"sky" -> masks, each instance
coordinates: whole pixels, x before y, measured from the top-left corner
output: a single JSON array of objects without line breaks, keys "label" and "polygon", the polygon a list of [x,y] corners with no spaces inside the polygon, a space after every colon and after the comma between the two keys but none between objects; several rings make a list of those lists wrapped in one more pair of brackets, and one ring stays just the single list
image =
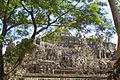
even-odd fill
[{"label": "sky", "polygon": [[[107,3],[109,5],[105,7],[106,11],[110,14],[106,15],[106,17],[111,19],[112,21],[113,26],[114,24],[114,23],[111,11],[108,1],[109,0],[100,0]],[[118,41],[118,39],[117,34],[113,34],[113,38],[111,38],[111,42],[115,43],[116,45]]]},{"label": "sky", "polygon": [[[108,1],[109,0],[102,0],[102,1],[107,3],[108,5],[109,6],[105,6],[105,10],[109,13],[106,15],[105,15],[107,18],[112,20],[112,23],[114,27],[114,23],[111,11]],[[116,44],[117,44],[118,40],[117,34],[113,34],[112,38],[111,38],[110,42],[112,42]],[[70,31],[74,36],[76,32],[76,31],[77,30],[72,30],[74,31]],[[90,33],[87,35],[85,36],[90,36],[95,34],[95,32],[91,33]]]},{"label": "sky", "polygon": [[[108,15],[105,15],[107,18],[112,20],[112,23],[114,27],[114,23],[111,11],[108,1],[109,0],[100,0],[108,4],[108,6],[105,6],[105,9],[108,13]],[[113,34],[112,38],[111,38],[110,42],[112,42],[116,44],[117,44],[118,40],[117,34]],[[96,34],[94,32],[92,34],[91,32],[88,36]]]}]

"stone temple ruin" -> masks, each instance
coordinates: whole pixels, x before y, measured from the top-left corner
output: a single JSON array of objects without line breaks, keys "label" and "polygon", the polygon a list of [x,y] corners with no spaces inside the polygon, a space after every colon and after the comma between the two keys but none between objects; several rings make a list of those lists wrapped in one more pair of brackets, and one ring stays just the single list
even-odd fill
[{"label": "stone temple ruin", "polygon": [[81,34],[77,34],[76,36],[71,36],[73,35],[69,32],[65,32],[65,33],[58,34],[60,35],[61,41],[60,42],[54,41],[54,43],[46,42],[43,41],[43,38],[41,38],[37,37],[34,43],[39,47],[37,49],[32,55],[27,53],[22,64],[20,68],[17,72],[17,76],[18,74],[31,73],[50,74],[106,74],[107,70],[109,70],[112,68],[113,60],[115,59],[116,49],[116,44],[102,40],[99,40],[95,42],[88,42],[86,38],[81,36]]}]

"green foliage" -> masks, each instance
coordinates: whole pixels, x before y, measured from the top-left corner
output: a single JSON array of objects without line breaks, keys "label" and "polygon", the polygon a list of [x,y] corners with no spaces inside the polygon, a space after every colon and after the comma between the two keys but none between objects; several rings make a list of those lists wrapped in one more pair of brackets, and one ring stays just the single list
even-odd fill
[{"label": "green foliage", "polygon": [[[110,25],[111,26],[113,27],[111,23],[108,19],[106,19],[104,15],[106,14],[105,11],[104,12],[101,6],[102,4],[102,6],[106,6],[106,4],[99,1],[100,2],[96,1],[94,2],[90,2],[92,3],[86,4],[84,7],[84,5],[80,7],[77,7],[73,14],[72,13],[72,17],[75,17],[73,18],[69,18],[70,20],[68,24],[70,24],[68,25],[73,27],[71,28],[76,28],[76,29],[85,33],[87,32],[85,31],[90,32],[94,29],[93,28],[97,30],[98,31],[106,32],[106,30],[110,31],[110,32],[114,31],[109,29],[111,29]],[[96,27],[88,27],[92,25]],[[64,19],[63,21],[65,21]]]},{"label": "green foliage", "polygon": [[0,44],[3,42],[5,37],[1,35],[0,36]]},{"label": "green foliage", "polygon": [[[12,26],[18,24],[20,25],[15,26],[16,27],[15,33],[16,35],[13,34],[13,29],[14,27],[10,30],[12,31],[7,31],[8,35],[10,34],[17,37],[19,36],[21,39],[21,36],[26,36],[30,34],[32,32],[27,29],[31,29],[31,26],[33,29],[32,19],[30,13],[26,11],[25,8],[30,11],[32,11],[31,6],[33,7],[33,11],[35,20],[36,23],[40,23],[37,25],[37,29],[42,28],[48,25],[48,21],[52,23],[55,19],[57,21],[52,24],[54,24],[59,26],[62,25],[62,27],[75,28],[80,31],[84,32],[88,31],[86,32],[92,31],[90,30],[92,29],[87,26],[94,25],[98,30],[105,31],[110,26],[111,26],[109,22],[105,17],[104,15],[105,15],[104,11],[102,11],[102,6],[106,6],[106,4],[97,0],[75,0],[54,0],[22,0],[24,1],[18,0],[11,0],[8,6],[8,12],[7,17],[11,16],[8,22],[8,26]],[[1,11],[4,11],[2,12],[1,13],[1,20],[3,21],[4,16],[4,12],[7,6],[7,0],[1,0],[1,5],[4,4],[3,6],[0,6]],[[22,5],[20,4],[23,3],[24,7],[24,9]],[[49,21],[48,14],[50,17],[50,21]],[[14,7],[17,6],[16,8]]]},{"label": "green foliage", "polygon": [[32,41],[33,40],[29,39],[26,38],[22,40],[21,43],[16,46],[18,48],[14,48],[16,49],[14,50],[16,54],[17,55],[23,57],[25,57],[23,56],[27,53],[31,54],[35,51],[36,47],[32,42]]},{"label": "green foliage", "polygon": [[9,45],[6,52],[4,56],[6,59],[5,60],[12,65],[16,63],[14,62],[16,62],[18,57],[20,57],[24,58],[25,54],[30,53],[28,54],[32,54],[35,50],[37,48],[36,45],[33,44],[31,39],[28,39],[26,38],[22,40],[19,44],[15,46],[13,43],[9,43]]},{"label": "green foliage", "polygon": [[69,31],[69,29],[67,28],[60,27],[56,27],[56,28],[52,33],[52,31],[47,34],[44,38],[44,41],[54,42],[53,43],[56,41],[59,41],[57,42],[61,41],[60,34],[60,33],[64,33],[65,31]]},{"label": "green foliage", "polygon": [[47,34],[44,39],[45,42],[49,41],[49,42],[53,43],[51,42],[57,41],[61,41],[60,37],[58,36],[60,35],[55,35],[55,34],[51,32],[52,33]]},{"label": "green foliage", "polygon": [[17,29],[16,31],[18,35],[25,36],[26,36],[30,33],[26,30],[21,30]]},{"label": "green foliage", "polygon": [[118,5],[119,15],[120,13],[120,1],[118,0],[116,2],[117,7]]}]

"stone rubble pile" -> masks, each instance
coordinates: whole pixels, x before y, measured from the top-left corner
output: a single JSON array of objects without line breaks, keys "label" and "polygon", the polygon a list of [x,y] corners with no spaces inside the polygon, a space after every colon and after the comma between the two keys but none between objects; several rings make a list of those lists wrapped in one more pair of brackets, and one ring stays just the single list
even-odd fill
[{"label": "stone rubble pile", "polygon": [[[86,53],[87,50],[89,50],[89,53],[92,54],[94,53],[90,50],[90,47],[85,47],[79,51],[75,49],[62,47],[55,45],[57,44],[53,44],[46,42],[42,42],[41,40],[40,45],[37,45],[38,47],[36,51],[32,55],[30,54],[26,54],[26,57],[25,57],[23,62],[20,68],[17,72],[16,74],[23,73],[21,74],[26,73],[35,73],[48,74],[52,74],[57,73],[56,70],[59,70],[58,74],[63,70],[64,73],[64,70],[68,70],[68,71],[72,69],[74,71],[75,69],[76,73],[74,74],[89,74],[100,73],[100,70],[105,70],[112,67],[111,63],[110,61],[106,59],[107,60],[103,59],[94,59],[94,56],[92,55],[83,54],[82,52]],[[67,72],[70,74],[71,74],[71,72]],[[80,72],[77,72],[78,71]]]}]

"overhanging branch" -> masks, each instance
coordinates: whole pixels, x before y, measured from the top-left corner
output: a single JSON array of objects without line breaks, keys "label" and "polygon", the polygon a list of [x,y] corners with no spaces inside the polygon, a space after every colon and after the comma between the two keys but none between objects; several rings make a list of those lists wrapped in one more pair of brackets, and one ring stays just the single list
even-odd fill
[{"label": "overhanging branch", "polygon": [[36,35],[43,31],[44,30],[49,28],[49,26],[45,27],[44,27],[37,31],[36,34]]},{"label": "overhanging branch", "polygon": [[33,12],[30,13],[32,18],[32,21],[34,25],[34,31],[31,38],[34,39],[36,35],[37,29],[36,21],[35,20],[33,11],[33,7],[31,5],[31,11]]},{"label": "overhanging branch", "polygon": [[9,21],[10,20],[12,15],[13,15],[14,11],[17,7],[17,5],[16,5],[13,10],[10,14],[7,20]]},{"label": "overhanging branch", "polygon": [[23,58],[22,57],[18,57],[16,64],[14,65],[12,69],[7,72],[6,75],[9,76],[13,75],[17,70],[22,62]]},{"label": "overhanging branch", "polygon": [[3,26],[2,35],[5,36],[7,31],[7,19],[8,9],[10,2],[10,0],[8,0],[7,3],[6,9],[4,13]]},{"label": "overhanging branch", "polygon": [[31,13],[31,11],[30,11],[26,8],[22,2],[20,2],[24,9],[29,13]]},{"label": "overhanging branch", "polygon": [[[8,31],[13,28],[26,23],[29,24],[34,24],[33,22],[25,22],[23,23],[17,23],[13,25],[12,25],[6,30]],[[39,24],[46,25],[48,24],[43,24],[39,22],[35,23],[36,24]]]},{"label": "overhanging branch", "polygon": [[16,24],[15,24],[9,27],[7,30],[8,31],[13,28],[23,24],[25,23],[18,23]]},{"label": "overhanging branch", "polygon": [[57,17],[54,21],[49,24],[51,24],[55,23],[58,19],[69,12],[70,12],[70,10],[75,8],[77,5],[78,5],[79,1],[75,6],[64,13]]}]

